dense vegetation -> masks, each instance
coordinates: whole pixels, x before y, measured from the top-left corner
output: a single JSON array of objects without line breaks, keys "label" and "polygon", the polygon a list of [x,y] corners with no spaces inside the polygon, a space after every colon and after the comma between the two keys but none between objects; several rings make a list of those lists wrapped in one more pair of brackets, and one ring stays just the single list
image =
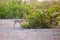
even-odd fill
[{"label": "dense vegetation", "polygon": [[[37,29],[42,28],[51,28],[57,26],[60,19],[57,17],[60,17],[60,3],[56,2],[52,2],[50,3],[52,4],[48,3],[50,5],[48,5],[43,2],[44,3],[36,3],[29,5],[29,8],[27,7],[28,8],[26,12],[28,13],[24,15],[24,20],[21,24],[23,28],[39,28]],[[36,4],[37,4],[37,5],[36,6]]]},{"label": "dense vegetation", "polygon": [[15,1],[11,1],[13,2],[7,2],[7,3],[5,2],[1,2],[0,5],[0,18],[3,19],[8,19],[17,18],[21,18],[23,13],[23,7],[22,6],[24,5],[20,4],[19,4]]},{"label": "dense vegetation", "polygon": [[22,21],[21,26],[24,28],[51,28],[57,25],[58,25],[59,19],[58,17],[60,16],[60,2],[55,1],[51,2],[46,2],[48,1],[43,2],[39,2],[34,0],[34,1],[29,2],[31,3],[26,2],[26,1],[22,3],[21,1],[17,2],[18,1],[5,2],[1,2],[0,5],[0,18],[3,19],[3,18],[6,19],[10,19],[15,18],[17,19],[20,18],[18,19],[22,18],[23,19],[23,23]]}]

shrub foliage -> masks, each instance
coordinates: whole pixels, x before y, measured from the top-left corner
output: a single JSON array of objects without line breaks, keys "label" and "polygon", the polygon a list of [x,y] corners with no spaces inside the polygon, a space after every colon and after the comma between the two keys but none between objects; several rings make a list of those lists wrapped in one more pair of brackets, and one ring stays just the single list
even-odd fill
[{"label": "shrub foliage", "polygon": [[4,19],[2,18],[6,19],[10,19],[14,18],[18,19],[22,18],[23,20],[23,22],[21,24],[22,28],[51,28],[57,25],[59,20],[59,18],[58,18],[60,15],[60,3],[58,2],[52,2],[54,3],[51,2],[47,4],[47,2],[36,2],[38,1],[34,2],[36,1],[31,1],[31,3],[29,3],[25,1],[24,4],[21,0],[20,2],[15,1],[11,1],[9,2],[0,2],[0,19]]}]

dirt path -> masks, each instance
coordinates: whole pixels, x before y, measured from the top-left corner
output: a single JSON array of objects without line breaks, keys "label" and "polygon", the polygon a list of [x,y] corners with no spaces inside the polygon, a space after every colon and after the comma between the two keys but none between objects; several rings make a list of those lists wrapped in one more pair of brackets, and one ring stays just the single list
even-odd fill
[{"label": "dirt path", "polygon": [[58,29],[0,29],[0,40],[60,40],[60,30]]},{"label": "dirt path", "polygon": [[[0,28],[14,28],[14,20],[16,19],[0,19]],[[15,27],[18,28],[20,28],[20,23],[16,23]]]},{"label": "dirt path", "polygon": [[0,23],[0,40],[60,40],[60,29],[20,29],[20,27],[19,23],[16,24],[16,28],[15,29],[13,23],[14,25],[14,19],[2,20],[1,18]]}]

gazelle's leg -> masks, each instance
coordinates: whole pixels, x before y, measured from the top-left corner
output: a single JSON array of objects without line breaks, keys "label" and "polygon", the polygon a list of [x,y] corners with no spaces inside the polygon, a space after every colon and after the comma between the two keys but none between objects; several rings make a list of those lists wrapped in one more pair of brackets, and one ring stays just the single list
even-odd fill
[{"label": "gazelle's leg", "polygon": [[20,29],[21,27],[21,22],[20,24]]},{"label": "gazelle's leg", "polygon": [[14,21],[14,29],[15,27],[16,21]]}]

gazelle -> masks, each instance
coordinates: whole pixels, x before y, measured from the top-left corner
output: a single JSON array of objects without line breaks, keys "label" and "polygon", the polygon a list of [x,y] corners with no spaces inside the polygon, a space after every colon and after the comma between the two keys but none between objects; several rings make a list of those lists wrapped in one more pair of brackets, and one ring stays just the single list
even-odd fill
[{"label": "gazelle", "polygon": [[14,27],[15,29],[15,24],[18,23],[20,23],[20,26],[22,21],[23,23],[23,19],[15,19],[14,22]]}]

